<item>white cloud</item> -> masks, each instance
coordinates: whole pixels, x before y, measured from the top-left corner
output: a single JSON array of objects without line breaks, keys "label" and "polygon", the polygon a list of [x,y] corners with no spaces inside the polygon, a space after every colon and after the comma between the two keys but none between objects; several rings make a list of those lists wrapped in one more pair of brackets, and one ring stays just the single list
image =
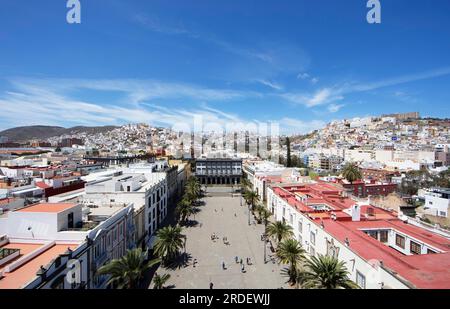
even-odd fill
[{"label": "white cloud", "polygon": [[324,121],[318,120],[305,121],[297,119],[287,117],[280,119],[280,124],[283,129],[283,133],[288,134],[305,134],[324,127],[326,124]]},{"label": "white cloud", "polygon": [[265,80],[258,80],[256,81],[266,86],[276,90],[282,90],[284,89],[283,86],[277,83],[271,81]]},{"label": "white cloud", "polygon": [[330,104],[327,108],[330,113],[335,113],[339,111],[339,110],[345,106],[344,104]]}]

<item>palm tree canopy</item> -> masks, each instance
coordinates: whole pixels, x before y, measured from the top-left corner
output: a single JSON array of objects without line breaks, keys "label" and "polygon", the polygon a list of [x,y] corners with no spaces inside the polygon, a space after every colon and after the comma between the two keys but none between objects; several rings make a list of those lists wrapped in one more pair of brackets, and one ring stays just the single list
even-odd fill
[{"label": "palm tree canopy", "polygon": [[243,190],[243,192],[248,191],[250,189],[251,185],[250,181],[246,178],[245,177],[241,178],[241,186]]},{"label": "palm tree canopy", "polygon": [[284,239],[286,239],[293,236],[293,232],[292,227],[281,221],[277,221],[268,225],[267,230],[267,234],[272,237],[274,237],[280,242]]},{"label": "palm tree canopy", "polygon": [[351,163],[348,163],[343,169],[342,173],[343,177],[347,179],[350,183],[352,183],[357,180],[362,178],[361,172],[357,166]]},{"label": "palm tree canopy", "polygon": [[139,281],[143,276],[144,272],[162,260],[158,259],[154,259],[149,262],[145,262],[147,257],[147,252],[143,252],[141,248],[139,248],[132,250],[128,250],[126,255],[118,259],[113,260],[109,263],[99,268],[97,272],[98,275],[109,275],[111,276],[107,284],[118,283],[118,288],[135,288]]},{"label": "palm tree canopy", "polygon": [[172,226],[168,226],[159,230],[156,235],[157,239],[155,243],[154,250],[155,254],[160,257],[164,259],[170,259],[176,256],[184,245],[184,241],[185,237],[181,232],[182,231],[181,227],[177,226],[173,227]]},{"label": "palm tree canopy", "polygon": [[298,280],[302,283],[302,287],[308,289],[354,289],[359,288],[354,282],[350,280],[348,276],[349,274],[345,266],[344,262],[340,261],[334,257],[330,256],[319,255],[319,257],[311,257],[311,259],[306,262],[305,269],[298,274]]},{"label": "palm tree canopy", "polygon": [[195,208],[189,200],[185,198],[183,198],[178,204],[175,210],[175,212],[179,217],[182,221],[186,221],[189,217],[195,213]]},{"label": "palm tree canopy", "polygon": [[259,195],[254,191],[246,191],[244,194],[244,198],[247,204],[254,206],[259,200]]},{"label": "palm tree canopy", "polygon": [[305,251],[297,240],[293,239],[286,239],[279,244],[276,251],[276,254],[279,260],[284,264],[289,264],[293,268],[295,268],[299,262],[305,259]]},{"label": "palm tree canopy", "polygon": [[161,275],[155,274],[154,278],[153,279],[154,289],[163,289],[166,282],[170,279],[170,275],[168,274]]}]

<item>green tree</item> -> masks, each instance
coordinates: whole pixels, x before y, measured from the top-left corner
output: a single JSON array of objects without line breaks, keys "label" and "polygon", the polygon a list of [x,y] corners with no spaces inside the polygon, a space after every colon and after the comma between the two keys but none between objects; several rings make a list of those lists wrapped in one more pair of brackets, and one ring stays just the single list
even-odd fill
[{"label": "green tree", "polygon": [[363,178],[359,169],[355,164],[349,163],[345,165],[343,169],[342,174],[345,179],[351,183],[352,183],[357,180]]},{"label": "green tree", "polygon": [[311,257],[311,259],[306,262],[304,270],[298,272],[297,282],[300,282],[301,286],[306,289],[355,289],[359,288],[354,282],[349,279],[349,273],[343,261],[339,261],[335,258],[330,256],[319,255],[319,257]]},{"label": "green tree", "polygon": [[161,228],[156,234],[157,239],[154,246],[154,251],[157,256],[161,258],[166,263],[179,255],[180,250],[184,247],[186,237],[181,233],[182,229],[178,226],[173,227],[168,225],[167,227]]},{"label": "green tree", "polygon": [[194,177],[190,177],[186,183],[185,192],[186,197],[191,201],[194,202],[200,197],[201,193],[201,185],[198,180]]},{"label": "green tree", "polygon": [[290,144],[290,140],[288,136],[286,139],[287,154],[286,161],[286,167],[292,167],[291,153]]},{"label": "green tree", "polygon": [[155,274],[155,275],[152,280],[153,284],[153,289],[164,289],[164,286],[170,278],[171,276],[168,274],[161,275]]},{"label": "green tree", "polygon": [[109,263],[99,268],[97,272],[98,275],[109,275],[111,276],[107,284],[117,284],[118,288],[133,289],[137,287],[144,274],[148,269],[161,262],[159,258],[151,260],[152,261],[146,263],[147,253],[142,251],[141,247],[133,250],[128,250],[126,255],[125,255],[119,259],[114,259]]},{"label": "green tree", "polygon": [[195,214],[196,210],[192,203],[189,199],[185,198],[183,198],[178,204],[176,208],[175,207],[175,212],[178,217],[180,222],[187,222],[187,221],[191,215]]},{"label": "green tree", "polygon": [[267,227],[267,232],[268,236],[273,237],[275,237],[279,244],[283,239],[287,239],[293,236],[294,234],[291,226],[287,225],[285,222],[279,221],[275,221],[277,222],[270,223]]},{"label": "green tree", "polygon": [[294,284],[297,279],[297,267],[305,258],[305,251],[297,240],[293,239],[286,239],[279,243],[276,252],[277,257],[281,263],[285,264],[289,264],[288,274],[289,276],[289,281]]},{"label": "green tree", "polygon": [[250,190],[252,186],[252,185],[249,180],[245,177],[242,177],[241,180],[241,185],[242,193],[246,193],[245,192]]},{"label": "green tree", "polygon": [[256,205],[259,201],[259,195],[254,191],[246,191],[244,194],[244,198],[247,204],[250,205],[251,205],[251,209],[254,210]]}]

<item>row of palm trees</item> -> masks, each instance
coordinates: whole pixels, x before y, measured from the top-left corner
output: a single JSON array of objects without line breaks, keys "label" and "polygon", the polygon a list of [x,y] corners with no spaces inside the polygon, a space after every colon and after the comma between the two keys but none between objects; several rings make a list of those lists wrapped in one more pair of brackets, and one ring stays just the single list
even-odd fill
[{"label": "row of palm trees", "polygon": [[[344,262],[338,260],[334,257],[324,255],[314,256],[307,259],[305,251],[297,240],[293,239],[294,235],[292,227],[282,221],[277,221],[269,224],[269,219],[271,214],[264,205],[259,204],[260,200],[258,194],[251,189],[251,183],[244,177],[241,183],[243,197],[251,210],[257,214],[258,223],[264,223],[266,236],[276,239],[277,243],[276,256],[280,263],[289,265],[287,269],[287,275],[291,284],[307,289],[337,289],[342,288],[346,289],[359,288],[356,284],[347,277],[349,273],[346,268]],[[351,182],[355,181],[361,177],[359,170],[355,165],[350,164],[345,167],[343,172],[345,177]]]},{"label": "row of palm trees", "polygon": [[193,214],[194,215],[198,211],[197,207],[197,202],[201,195],[202,194],[201,185],[198,180],[194,177],[190,177],[187,182],[185,187],[185,191],[183,196],[181,200],[176,207],[175,212],[178,218],[179,223],[185,224]]},{"label": "row of palm trees", "polygon": [[[112,260],[109,264],[102,266],[97,272],[98,275],[109,275],[110,278],[107,284],[119,288],[133,289],[138,287],[146,272],[154,266],[161,263],[167,265],[179,257],[182,250],[186,243],[186,236],[182,234],[181,223],[186,223],[190,216],[197,212],[196,204],[202,193],[200,184],[193,176],[187,180],[184,195],[175,210],[178,217],[178,224],[175,226],[169,226],[161,228],[156,234],[157,238],[154,245],[154,255],[157,257],[147,262],[148,252],[143,252],[141,248],[130,250],[124,256],[119,259]],[[162,289],[170,278],[170,274],[159,275],[156,273],[152,280],[154,289]]]},{"label": "row of palm trees", "polygon": [[309,258],[306,257],[306,253],[299,242],[292,238],[294,235],[292,227],[283,222],[280,221],[269,224],[266,231],[268,236],[277,239],[277,244],[276,255],[279,261],[284,264],[288,264],[287,275],[291,284],[306,289],[354,289],[359,287],[348,278],[349,273],[345,266],[344,262],[338,260],[334,257],[326,255],[313,256]]}]

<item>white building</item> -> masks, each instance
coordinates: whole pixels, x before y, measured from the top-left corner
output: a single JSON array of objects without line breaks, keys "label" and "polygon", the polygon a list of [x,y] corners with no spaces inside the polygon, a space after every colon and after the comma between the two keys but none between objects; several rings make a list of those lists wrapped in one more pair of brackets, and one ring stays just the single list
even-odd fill
[{"label": "white building", "polygon": [[442,217],[449,217],[450,197],[450,189],[440,189],[437,188],[423,191],[421,192],[423,193],[418,195],[425,199],[424,209],[425,213],[435,216]]},{"label": "white building", "polygon": [[349,278],[363,288],[369,289],[450,288],[450,244],[449,235],[447,238],[405,223],[398,219],[396,214],[364,203],[358,203],[348,198],[333,186],[319,183],[310,185],[275,186],[267,189],[267,206],[277,221],[283,221],[292,227],[295,237],[310,256],[331,255],[344,262],[349,274]]},{"label": "white building", "polygon": [[89,208],[75,203],[40,203],[9,212],[0,217],[0,232],[1,238],[0,247],[8,254],[0,261],[1,273],[0,288],[62,288],[66,289],[83,288],[105,288],[108,276],[96,276],[97,269],[111,260],[122,257],[128,249],[132,249],[134,245],[134,237],[133,204],[101,206],[93,205]]}]

